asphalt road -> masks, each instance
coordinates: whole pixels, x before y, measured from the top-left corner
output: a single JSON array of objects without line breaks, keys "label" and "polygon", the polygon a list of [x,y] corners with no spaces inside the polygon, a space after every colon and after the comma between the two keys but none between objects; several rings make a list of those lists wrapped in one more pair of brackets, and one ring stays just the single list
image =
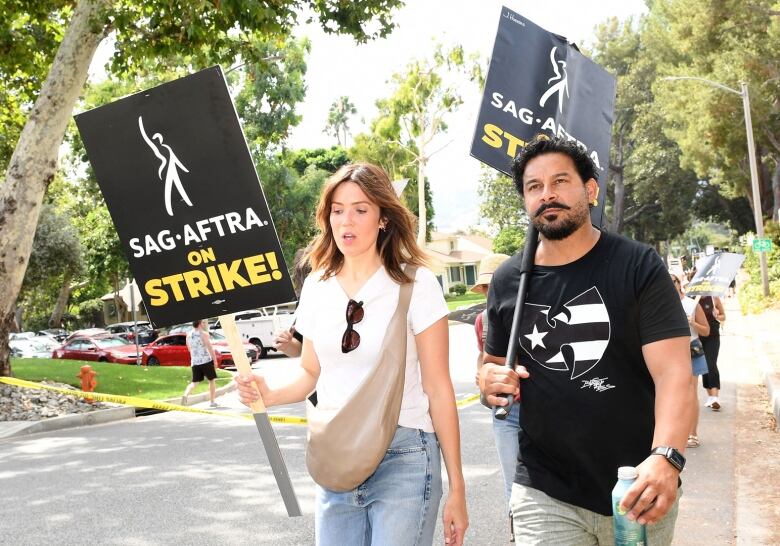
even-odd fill
[{"label": "asphalt road", "polygon": [[[220,544],[298,545],[313,544],[313,508],[314,486],[305,469],[304,454],[305,428],[298,425],[273,425],[304,514],[301,518],[287,518],[254,423],[250,420],[179,413],[168,413],[142,418],[0,441],[0,536],[6,544],[63,544],[183,545]],[[460,410],[463,457],[471,524],[467,537],[472,544],[506,544],[508,534],[500,472],[493,442],[490,413],[478,403]],[[476,348],[472,327],[457,324],[451,328],[451,371],[458,398],[477,392],[473,382]],[[225,410],[238,411],[241,407],[233,393],[219,400]],[[293,359],[271,357],[262,367],[291,366]],[[275,413],[303,415],[303,405],[274,409]],[[440,524],[436,544],[444,543]]]}]

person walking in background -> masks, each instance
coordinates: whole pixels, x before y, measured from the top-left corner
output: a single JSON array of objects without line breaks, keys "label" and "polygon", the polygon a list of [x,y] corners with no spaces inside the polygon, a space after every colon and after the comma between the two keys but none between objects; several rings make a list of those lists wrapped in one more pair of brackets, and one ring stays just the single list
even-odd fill
[{"label": "person walking in background", "polygon": [[192,322],[193,329],[187,334],[186,344],[190,354],[191,363],[192,379],[186,388],[182,397],[181,404],[187,405],[188,397],[192,391],[205,377],[209,382],[210,407],[217,407],[216,400],[216,372],[215,365],[217,358],[211,343],[207,320],[196,320]]},{"label": "person walking in background", "polygon": [[699,407],[698,392],[698,377],[707,373],[708,367],[704,353],[696,356],[693,352],[693,347],[700,342],[699,336],[708,336],[710,329],[698,298],[694,299],[686,297],[681,280],[676,275],[671,275],[672,281],[676,288],[689,323],[691,350],[691,363],[692,367],[691,384],[692,413],[691,428],[687,442],[687,448],[698,448],[701,442],[698,436]]},{"label": "person walking in background", "polygon": [[[448,359],[448,309],[436,277],[424,265],[424,253],[415,240],[414,217],[398,198],[385,171],[373,165],[362,163],[343,166],[324,184],[316,214],[319,233],[308,256],[313,271],[306,279],[300,297],[296,327],[303,337],[301,365],[295,376],[268,382],[261,374],[238,378],[240,400],[248,405],[257,400],[257,389],[266,406],[299,402],[316,388],[319,414],[330,412],[337,414],[354,395],[366,376],[384,356],[380,350],[400,299],[401,285],[413,283],[405,324],[406,353],[399,356],[405,363],[403,394],[398,425],[383,460],[370,476],[355,489],[343,493],[316,484],[315,536],[318,546],[353,544],[394,544],[431,546],[442,492],[440,449],[448,473],[449,493],[442,512],[445,541],[461,546],[468,523],[460,449],[459,425]],[[407,267],[417,267],[414,276],[406,274]]]},{"label": "person walking in background", "polygon": [[[494,438],[504,481],[510,529],[510,542],[514,542],[514,537],[511,511],[509,504],[519,450],[520,418],[519,395],[505,420],[493,418],[493,428]],[[490,254],[481,260],[479,266],[479,276],[471,291],[480,294],[487,295],[491,279],[496,269],[510,257],[505,254]],[[477,385],[479,385],[478,376],[484,357],[484,344],[488,331],[485,310],[476,316],[475,329],[479,354],[477,360]],[[492,408],[494,415],[497,408]]]},{"label": "person walking in background", "polygon": [[707,372],[702,377],[703,386],[709,395],[704,407],[709,407],[714,411],[720,411],[721,403],[719,399],[720,381],[719,369],[717,365],[720,346],[720,327],[726,318],[725,310],[721,299],[716,296],[703,296],[700,301],[700,305],[703,310],[711,332],[707,335],[701,335],[700,339],[702,343],[707,364]]},{"label": "person walking in background", "polygon": [[[521,268],[522,251],[503,263],[494,274],[489,289],[487,311],[489,327],[485,347],[485,363],[480,370],[480,388],[492,405],[507,405],[504,394],[515,395],[522,389],[522,428],[520,449],[511,500],[515,534],[518,544],[614,544],[611,493],[619,466],[637,466],[638,477],[619,504],[629,518],[647,526],[648,544],[671,545],[679,502],[679,477],[686,461],[682,455],[691,421],[689,329],[672,282],[658,254],[650,247],[592,226],[589,207],[598,203],[598,170],[586,151],[576,143],[562,138],[537,138],[522,149],[512,164],[513,181],[527,213],[540,235],[517,339],[510,339]],[[517,369],[504,364],[510,343],[520,343]]]}]

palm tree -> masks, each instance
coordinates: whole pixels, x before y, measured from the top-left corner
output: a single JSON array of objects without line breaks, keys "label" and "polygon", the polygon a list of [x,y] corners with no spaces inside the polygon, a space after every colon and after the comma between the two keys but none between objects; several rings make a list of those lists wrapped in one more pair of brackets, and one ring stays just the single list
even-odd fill
[{"label": "palm tree", "polygon": [[[342,96],[331,105],[328,114],[328,120],[324,132],[331,134],[337,138],[338,144],[346,147],[349,132],[348,123],[348,118],[358,112],[347,96]],[[343,136],[343,144],[342,141],[342,134]]]}]

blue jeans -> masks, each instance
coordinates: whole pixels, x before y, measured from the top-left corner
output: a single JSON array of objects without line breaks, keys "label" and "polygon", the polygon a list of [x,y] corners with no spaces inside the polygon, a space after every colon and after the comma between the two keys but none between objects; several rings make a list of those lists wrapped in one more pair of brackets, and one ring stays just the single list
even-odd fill
[{"label": "blue jeans", "polygon": [[493,427],[494,437],[505,485],[506,500],[508,505],[510,501],[519,451],[519,434],[521,429],[520,422],[520,402],[514,402],[506,419],[500,420],[495,418],[495,408],[493,411],[494,416],[493,421]]},{"label": "blue jeans", "polygon": [[440,450],[435,434],[399,426],[390,446],[376,471],[362,484],[352,491],[341,493],[328,490],[318,485],[316,489],[315,526],[316,545],[321,546],[381,546],[388,545],[421,546],[432,545],[442,491]]}]

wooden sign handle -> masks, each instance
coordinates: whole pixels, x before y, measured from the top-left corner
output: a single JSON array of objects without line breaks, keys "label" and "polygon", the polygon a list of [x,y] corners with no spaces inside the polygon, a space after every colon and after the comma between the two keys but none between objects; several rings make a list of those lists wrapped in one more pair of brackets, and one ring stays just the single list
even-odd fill
[{"label": "wooden sign handle", "polygon": [[[252,376],[252,370],[248,359],[239,333],[235,322],[234,313],[227,315],[221,315],[219,318],[221,326],[231,351],[236,368],[239,374],[243,376]],[[266,408],[258,391],[258,400],[250,405],[253,413],[266,413]]]}]

